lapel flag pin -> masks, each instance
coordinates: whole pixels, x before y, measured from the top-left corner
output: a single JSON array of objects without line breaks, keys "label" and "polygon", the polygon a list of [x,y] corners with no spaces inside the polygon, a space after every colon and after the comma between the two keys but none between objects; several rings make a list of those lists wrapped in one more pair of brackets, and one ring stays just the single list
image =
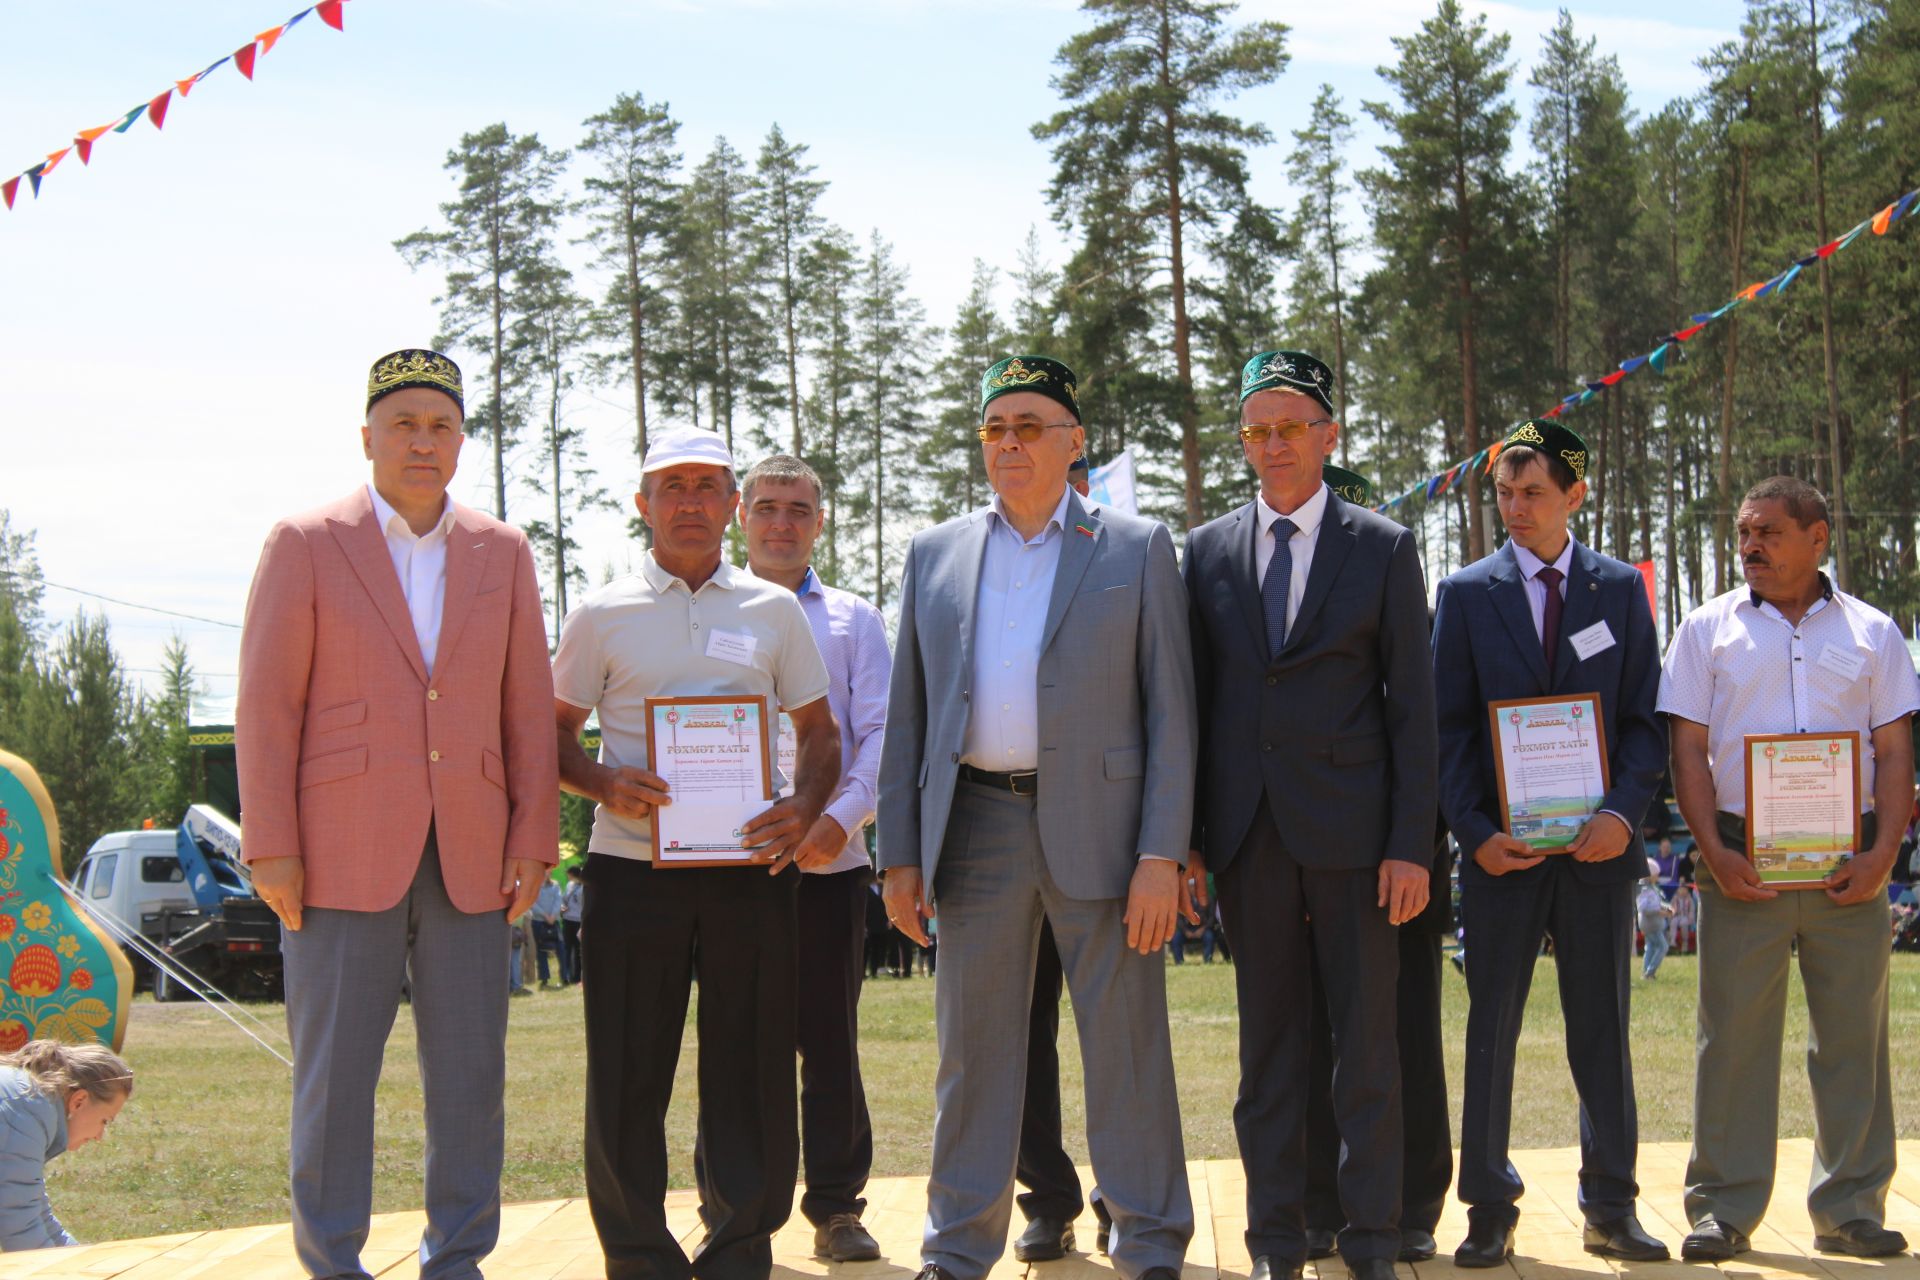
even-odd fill
[{"label": "lapel flag pin", "polygon": [[1091,538],[1095,536],[1094,531],[1084,524],[1075,524],[1076,531]]}]

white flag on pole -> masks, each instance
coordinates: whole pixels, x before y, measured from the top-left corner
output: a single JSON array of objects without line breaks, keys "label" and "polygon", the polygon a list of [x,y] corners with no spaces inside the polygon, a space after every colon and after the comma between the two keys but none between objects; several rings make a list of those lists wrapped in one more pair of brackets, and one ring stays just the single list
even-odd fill
[{"label": "white flag on pole", "polygon": [[1089,499],[1102,506],[1109,507],[1131,514],[1138,514],[1134,460],[1129,446],[1109,462],[1089,471]]}]

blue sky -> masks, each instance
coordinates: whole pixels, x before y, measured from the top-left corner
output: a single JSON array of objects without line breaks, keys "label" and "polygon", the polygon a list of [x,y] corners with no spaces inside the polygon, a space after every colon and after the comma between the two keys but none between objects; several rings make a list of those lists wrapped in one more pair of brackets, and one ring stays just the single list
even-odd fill
[{"label": "blue sky", "polygon": [[[365,474],[355,431],[365,368],[377,354],[433,336],[435,276],[410,274],[390,241],[433,221],[452,188],[441,162],[460,134],[499,120],[561,147],[578,141],[581,120],[627,90],[671,104],[692,162],[722,133],[749,158],[775,120],[831,181],[823,211],[862,238],[875,226],[893,242],[933,323],[946,321],[964,293],[975,257],[1008,268],[1030,225],[1062,256],[1042,198],[1051,161],[1027,130],[1056,107],[1048,82],[1056,48],[1084,23],[1075,3],[923,0],[348,0],[344,35],[309,18],[260,61],[252,85],[225,67],[172,106],[162,134],[144,123],[100,142],[87,169],[74,156],[0,222],[0,373],[9,404],[0,439],[0,506],[38,534],[42,565],[52,581],[237,622],[260,541],[274,517],[340,496]],[[295,0],[84,3],[0,6],[0,46],[15,53],[0,84],[0,177],[11,176],[85,127],[104,123],[291,14]],[[1280,142],[1253,159],[1255,195],[1285,205],[1284,151],[1321,82],[1332,82],[1352,111],[1387,92],[1374,71],[1433,8],[1424,0],[1333,4],[1251,0],[1240,14],[1288,22],[1294,63],[1279,84],[1242,97],[1236,110],[1268,124]],[[1742,6],[1725,0],[1573,3],[1577,26],[1619,57],[1643,113],[1700,86],[1695,59],[1737,29]],[[209,715],[227,708],[238,632],[106,607],[130,666],[148,670],[177,626],[207,678]],[[596,437],[603,478],[617,494],[630,488],[620,389],[576,397],[569,412]],[[1515,99],[1530,112],[1526,74],[1558,5],[1470,3],[1513,40]],[[626,562],[622,515],[583,525],[590,572]],[[484,507],[486,469],[471,445],[455,493]],[[47,605],[62,620],[83,601],[56,590]],[[1364,129],[1352,162],[1366,168],[1378,136]]]}]

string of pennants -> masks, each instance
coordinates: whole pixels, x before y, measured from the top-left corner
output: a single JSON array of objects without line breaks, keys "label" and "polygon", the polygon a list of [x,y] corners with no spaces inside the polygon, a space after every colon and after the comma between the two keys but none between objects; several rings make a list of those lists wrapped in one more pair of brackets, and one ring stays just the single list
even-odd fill
[{"label": "string of pennants", "polygon": [[[1806,270],[1851,245],[1868,230],[1883,237],[1893,224],[1912,214],[1920,200],[1920,188],[1897,199],[1816,251],[1797,259],[1773,277],[1747,286],[1716,311],[1692,314],[1688,324],[1663,337],[1652,351],[1621,362],[1615,370],[1568,395],[1539,417],[1553,419],[1592,400],[1631,375],[1647,368],[1663,375],[1675,349],[1745,304],[1783,293]],[[1504,442],[1497,441],[1473,455],[1373,508],[1382,514],[1416,497],[1438,498],[1477,473],[1490,473]]]},{"label": "string of pennants", "polygon": [[346,0],[319,0],[280,24],[261,32],[230,54],[221,57],[196,74],[173,82],[172,86],[156,96],[133,107],[105,124],[77,131],[72,141],[0,184],[0,196],[7,210],[13,209],[22,180],[27,181],[36,200],[42,183],[69,154],[77,154],[83,166],[89,164],[93,147],[108,133],[125,134],[145,115],[157,131],[163,127],[174,95],[185,100],[193,88],[219,68],[230,63],[251,82],[258,58],[264,57],[287,32],[311,15],[336,30],[343,31],[343,6]]}]

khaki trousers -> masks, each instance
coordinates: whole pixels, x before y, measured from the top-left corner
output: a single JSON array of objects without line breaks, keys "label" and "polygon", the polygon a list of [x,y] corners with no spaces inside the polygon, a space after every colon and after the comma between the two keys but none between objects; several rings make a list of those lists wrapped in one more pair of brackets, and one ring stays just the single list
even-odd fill
[{"label": "khaki trousers", "polygon": [[1771,902],[1747,903],[1730,900],[1704,875],[1699,884],[1699,981],[1694,1140],[1686,1176],[1685,1209],[1690,1224],[1717,1218],[1750,1235],[1765,1215],[1775,1176],[1780,1073],[1790,964],[1796,947],[1809,1015],[1807,1063],[1816,1127],[1808,1210],[1817,1234],[1857,1219],[1883,1224],[1887,1191],[1896,1167],[1889,1057],[1890,908],[1885,894],[1855,906],[1836,906],[1822,890],[1783,890]]}]

